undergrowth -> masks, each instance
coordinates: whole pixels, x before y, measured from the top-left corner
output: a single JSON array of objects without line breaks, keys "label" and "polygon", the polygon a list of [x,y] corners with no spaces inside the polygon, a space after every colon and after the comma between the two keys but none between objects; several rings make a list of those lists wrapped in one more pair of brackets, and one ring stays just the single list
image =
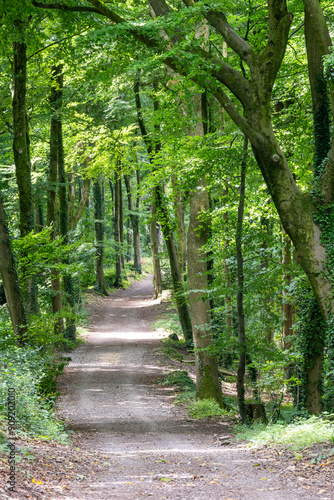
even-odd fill
[{"label": "undergrowth", "polygon": [[242,426],[240,425],[235,428],[237,439],[240,439],[249,441],[249,446],[259,447],[265,445],[280,445],[285,446],[294,450],[300,450],[318,443],[329,441],[334,442],[334,431],[333,422],[329,419],[333,416],[322,417],[312,416],[308,418],[300,418],[288,424],[284,422],[266,425],[258,423],[248,426]]}]

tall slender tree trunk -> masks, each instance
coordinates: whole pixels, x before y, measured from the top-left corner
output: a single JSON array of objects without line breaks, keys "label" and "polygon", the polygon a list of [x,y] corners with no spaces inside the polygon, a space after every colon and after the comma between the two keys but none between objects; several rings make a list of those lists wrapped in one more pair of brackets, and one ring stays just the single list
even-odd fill
[{"label": "tall slender tree trunk", "polygon": [[133,238],[134,260],[134,268],[137,273],[141,274],[142,270],[141,265],[140,237],[139,228],[139,215],[134,212],[139,209],[139,201],[137,195],[137,202],[135,207],[133,200],[131,188],[131,180],[129,175],[124,174],[124,178],[127,192],[128,202],[128,207],[130,214],[130,218],[132,226],[133,232]]},{"label": "tall slender tree trunk", "polygon": [[[153,191],[152,203],[156,208],[156,219],[161,222],[162,231],[164,236],[168,254],[174,295],[179,319],[184,337],[189,347],[193,343],[191,322],[189,309],[185,295],[184,287],[179,268],[175,243],[168,210],[166,206],[164,194],[162,187],[158,184]],[[155,142],[148,136],[142,114],[140,96],[140,74],[137,74],[134,87],[135,100],[136,104],[138,121],[142,136],[147,149],[150,162],[154,156],[160,149],[161,146],[159,140]],[[158,111],[159,103],[154,99],[154,110]],[[159,125],[156,125],[157,134],[159,132],[157,129]]]},{"label": "tall slender tree trunk", "polygon": [[[224,263],[224,275],[225,285],[228,292],[224,295],[224,302],[225,324],[226,334],[231,340],[233,335],[233,305],[232,298],[229,292],[231,289],[231,271],[229,266],[227,262],[229,257],[230,257],[229,252],[230,241],[228,236],[225,236],[224,247],[225,256]],[[228,234],[229,215],[228,211],[223,213],[223,217],[225,232],[225,234]],[[226,186],[223,191],[223,196],[228,197],[228,186]]]},{"label": "tall slender tree trunk", "polygon": [[151,250],[153,263],[154,277],[154,298],[157,298],[162,292],[162,280],[160,263],[159,252],[159,248],[157,234],[156,206],[156,204],[154,201],[156,195],[154,192],[153,199],[151,205],[151,211],[150,234]]},{"label": "tall slender tree trunk", "polygon": [[205,181],[202,181],[197,188],[190,193],[190,218],[188,232],[188,275],[192,329],[195,348],[196,374],[196,394],[199,399],[204,399],[213,398],[221,405],[223,405],[221,386],[218,376],[217,363],[214,355],[209,353],[208,348],[213,344],[213,335],[211,324],[210,301],[206,295],[208,287],[208,269],[207,264],[208,256],[203,248],[207,243],[210,231],[207,216],[207,212],[209,208],[209,197]]},{"label": "tall slender tree trunk", "polygon": [[[62,66],[58,65],[52,67],[50,104],[52,114],[51,118],[50,137],[50,157],[48,179],[47,220],[47,225],[52,226],[51,239],[53,241],[56,235],[56,227],[57,223],[56,216],[56,199],[57,189],[58,167],[58,123],[59,119],[58,112],[60,103],[59,100],[59,90],[57,87],[58,77],[62,70]],[[54,314],[58,315],[62,308],[61,285],[59,273],[56,269],[51,269],[51,276],[52,304],[52,310]],[[55,321],[55,334],[62,333],[64,330],[63,318],[59,317]]]},{"label": "tall slender tree trunk", "polygon": [[243,157],[241,164],[240,186],[240,190],[237,225],[236,238],[236,248],[237,266],[238,284],[237,301],[238,319],[239,341],[240,355],[237,376],[237,391],[239,411],[242,423],[246,423],[245,398],[245,391],[244,382],[247,354],[247,349],[245,327],[243,302],[244,282],[243,265],[242,242],[242,230],[244,213],[245,191],[246,166],[247,148],[248,140],[244,138]]},{"label": "tall slender tree trunk", "polygon": [[123,286],[122,267],[122,252],[121,231],[120,227],[122,222],[121,219],[121,199],[122,195],[121,182],[121,175],[119,167],[115,172],[114,192],[115,206],[115,221],[114,225],[115,231],[115,267],[116,274],[114,286],[119,288]]},{"label": "tall slender tree trunk", "polygon": [[105,284],[103,264],[104,244],[104,225],[103,202],[103,196],[102,189],[101,180],[99,177],[94,184],[94,204],[95,226],[96,254],[95,260],[96,270],[96,287],[98,291],[104,295],[108,295]]},{"label": "tall slender tree trunk", "polygon": [[177,249],[178,261],[180,272],[182,279],[184,279],[186,260],[186,233],[184,221],[184,195],[180,192],[180,188],[176,180],[175,176],[172,176],[172,182],[174,194],[175,206],[175,211],[177,230],[178,242]]},{"label": "tall slender tree trunk", "polygon": [[191,321],[189,309],[185,295],[184,286],[179,269],[175,242],[172,230],[170,226],[168,210],[166,206],[163,190],[159,185],[154,188],[154,197],[153,202],[156,206],[157,214],[157,219],[161,221],[161,225],[167,249],[169,259],[174,296],[178,313],[179,319],[184,337],[187,344],[191,345],[193,341]]},{"label": "tall slender tree trunk", "polygon": [[[220,380],[219,382],[216,358],[208,350],[213,343],[213,334],[211,326],[211,307],[208,292],[209,285],[208,276],[209,256],[205,250],[210,238],[210,202],[205,179],[202,179],[190,194],[190,218],[188,230],[188,282],[192,329],[195,348],[196,374],[196,390],[198,399],[214,398],[219,404],[223,406],[223,399]],[[207,108],[206,95],[196,95],[193,99],[198,115],[196,128],[191,131],[192,135],[203,136],[207,133],[207,123],[205,119],[207,115]]]},{"label": "tall slender tree trunk", "polygon": [[[314,20],[311,13],[307,7],[308,2],[305,2],[305,38],[307,53],[309,78],[311,90],[313,114],[313,124],[315,149],[314,158],[314,175],[315,179],[319,179],[321,173],[321,167],[327,156],[330,150],[331,140],[329,111],[330,113],[329,97],[327,84],[323,72],[323,49],[316,38],[313,26]],[[311,414],[321,413],[322,409],[322,368],[324,356],[325,338],[325,324],[322,320],[319,306],[314,299],[310,305],[310,309],[308,313],[308,325],[304,327],[303,340],[301,344],[306,375],[306,407]],[[318,0],[314,1],[318,4]]]},{"label": "tall slender tree trunk", "polygon": [[[30,144],[26,103],[27,60],[27,47],[25,41],[25,29],[22,21],[18,20],[15,23],[15,30],[18,40],[13,43],[13,76],[14,80],[13,101],[13,148],[17,185],[18,185],[20,216],[19,220],[20,234],[22,238],[24,237],[34,229],[34,213],[32,192],[31,177]],[[36,313],[38,309],[36,278],[31,278],[26,280],[23,291],[26,306],[27,314]],[[24,277],[25,271],[23,266],[22,274]]]},{"label": "tall slender tree trunk", "polygon": [[19,344],[24,344],[27,340],[27,319],[18,277],[10,241],[9,233],[4,214],[1,193],[0,196],[0,271],[2,279],[8,308],[14,332],[15,335]]},{"label": "tall slender tree trunk", "polygon": [[[68,245],[68,232],[69,228],[68,209],[68,199],[67,182],[65,170],[63,141],[62,124],[62,120],[59,113],[57,131],[58,129],[58,141],[57,139],[58,150],[57,154],[58,158],[59,197],[59,223],[60,233],[63,238],[63,243]],[[75,303],[75,296],[73,283],[73,279],[70,273],[65,273],[63,279],[65,298],[70,310],[70,315],[66,321],[66,337],[70,340],[74,342],[76,341]],[[62,71],[63,67],[59,67],[61,72],[58,75],[57,81],[59,92],[59,112],[61,112],[62,104],[63,76]]]},{"label": "tall slender tree trunk", "polygon": [[291,240],[286,233],[283,233],[284,245],[282,254],[283,278],[283,285],[284,283],[282,302],[283,323],[282,340],[282,349],[287,350],[291,348],[291,337],[293,333],[293,322],[294,308],[287,297],[286,289],[288,289],[291,283],[292,277],[290,268],[292,260],[291,256],[292,248]]}]

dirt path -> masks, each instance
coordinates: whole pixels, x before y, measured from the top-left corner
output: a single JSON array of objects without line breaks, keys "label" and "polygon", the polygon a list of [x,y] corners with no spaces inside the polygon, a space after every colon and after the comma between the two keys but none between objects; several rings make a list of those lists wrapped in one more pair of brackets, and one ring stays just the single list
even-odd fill
[{"label": "dirt path", "polygon": [[286,479],[279,460],[274,454],[269,457],[234,443],[221,447],[217,437],[228,433],[228,423],[216,421],[190,421],[181,409],[173,407],[168,392],[152,382],[165,371],[160,358],[154,353],[159,346],[159,335],[152,330],[152,323],[158,315],[160,303],[151,299],[153,290],[150,277],[97,302],[92,310],[93,320],[87,343],[76,350],[72,355],[72,360],[61,380],[63,394],[58,403],[59,411],[71,428],[79,433],[81,447],[88,451],[96,451],[104,457],[104,471],[97,472],[90,481],[74,482],[66,494],[67,499],[121,499],[130,500],[138,498],[171,499],[186,499],[253,500],[309,500],[317,498],[309,485]]}]

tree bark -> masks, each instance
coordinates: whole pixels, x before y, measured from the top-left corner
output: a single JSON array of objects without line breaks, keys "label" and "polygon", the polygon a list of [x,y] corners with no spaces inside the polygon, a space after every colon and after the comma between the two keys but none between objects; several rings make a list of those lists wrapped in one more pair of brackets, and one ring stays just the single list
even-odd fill
[{"label": "tree bark", "polygon": [[237,377],[237,389],[239,412],[241,419],[241,423],[245,424],[247,419],[245,405],[245,391],[244,382],[247,354],[247,345],[245,327],[243,302],[244,284],[243,264],[242,243],[243,222],[245,197],[245,188],[247,148],[248,142],[246,138],[244,139],[243,156],[241,164],[240,186],[240,190],[237,225],[236,236],[236,247],[237,269],[238,283],[237,302],[238,320],[239,342],[240,353]]},{"label": "tree bark", "polygon": [[8,310],[10,315],[14,333],[19,344],[23,344],[28,340],[27,333],[27,319],[18,277],[10,241],[9,233],[4,214],[1,195],[0,193],[0,270],[4,288]]},{"label": "tree bark", "polygon": [[123,285],[122,268],[122,253],[121,230],[121,208],[122,186],[121,175],[119,167],[115,172],[114,192],[115,206],[115,268],[116,274],[114,286],[120,289]]},{"label": "tree bark", "polygon": [[[192,329],[189,309],[185,295],[183,285],[183,281],[180,274],[174,237],[171,227],[169,214],[166,205],[163,190],[160,185],[156,185],[153,191],[152,203],[156,208],[156,218],[160,221],[167,249],[169,260],[174,294],[180,323],[185,340],[188,345],[192,345],[193,340],[192,335]],[[161,146],[159,140],[155,142],[148,136],[142,114],[140,95],[140,74],[137,74],[134,86],[135,101],[136,105],[138,121],[142,136],[146,146],[150,163],[156,153],[160,150]],[[155,99],[154,104],[154,110],[158,111],[158,103]]]},{"label": "tree bark", "polygon": [[16,176],[19,194],[20,218],[19,224],[21,237],[24,237],[34,229],[34,218],[32,198],[31,176],[30,145],[26,104],[27,57],[26,54],[27,47],[23,40],[24,35],[21,22],[17,20],[18,33],[22,40],[13,43],[14,59],[14,80],[13,103],[13,128],[14,132],[13,147],[14,156],[16,171]]},{"label": "tree bark", "polygon": [[291,336],[293,333],[293,327],[292,329],[293,321],[294,307],[286,298],[286,289],[290,286],[292,277],[290,267],[292,261],[291,256],[291,241],[289,237],[285,234],[283,234],[284,241],[283,254],[282,264],[283,268],[283,285],[284,283],[282,298],[283,327],[282,336],[282,349],[287,350],[291,348]]},{"label": "tree bark", "polygon": [[213,334],[211,326],[211,320],[210,303],[209,299],[206,295],[208,287],[208,268],[207,263],[208,257],[203,247],[207,244],[210,231],[207,212],[209,209],[209,197],[204,179],[198,187],[190,193],[190,218],[188,232],[188,275],[192,329],[195,348],[196,376],[196,394],[199,399],[206,399],[213,398],[222,406],[223,400],[215,356],[208,349],[213,345]]},{"label": "tree bark", "polygon": [[[18,41],[13,42],[13,76],[14,80],[13,89],[13,149],[17,184],[18,188],[20,214],[19,221],[20,235],[22,239],[34,229],[34,214],[31,177],[30,144],[27,113],[26,94],[27,70],[27,47],[25,41],[25,30],[22,22],[18,19],[15,23],[15,32],[18,38]],[[23,293],[26,306],[27,314],[37,313],[38,309],[38,293],[36,277],[24,280],[25,268],[22,267],[21,272],[23,277],[24,289]]]},{"label": "tree bark", "polygon": [[140,274],[142,273],[141,262],[140,239],[139,224],[139,215],[135,213],[139,208],[139,198],[137,195],[137,199],[136,208],[134,205],[131,188],[131,180],[129,175],[124,174],[124,178],[127,192],[128,202],[128,207],[130,214],[130,218],[132,226],[133,232],[133,239],[134,261],[134,268],[137,273]]},{"label": "tree bark", "polygon": [[[63,238],[63,243],[64,245],[68,244],[68,231],[69,227],[68,210],[68,195],[64,159],[63,137],[62,128],[62,120],[59,114],[57,132],[58,130],[58,138],[57,143],[58,149],[57,153],[58,161],[59,196],[59,223],[60,233]],[[70,310],[70,315],[66,320],[66,336],[68,340],[75,342],[76,338],[75,307],[75,296],[73,283],[73,279],[70,273],[65,273],[63,279],[65,298]],[[61,71],[58,75],[57,80],[59,96],[59,111],[61,110],[62,106],[63,75],[61,66]]]},{"label": "tree bark", "polygon": [[[50,236],[52,241],[55,239],[57,222],[56,211],[57,177],[58,179],[58,122],[59,120],[58,111],[60,103],[59,100],[59,92],[57,88],[58,78],[62,70],[62,65],[52,66],[50,105],[52,114],[51,118],[50,135],[50,157],[48,179],[47,220],[47,225],[52,227],[52,231]],[[52,309],[53,313],[57,315],[62,308],[61,286],[60,277],[56,269],[51,270]],[[64,325],[62,317],[58,317],[55,321],[54,331],[57,334],[64,332]]]},{"label": "tree bark", "polygon": [[87,201],[89,200],[91,180],[89,178],[85,178],[84,181],[84,185],[80,200],[77,208],[70,223],[70,226],[73,231],[76,227],[83,213],[84,209],[87,205]]},{"label": "tree bark", "polygon": [[175,207],[175,217],[177,228],[178,243],[177,248],[178,261],[180,273],[183,280],[186,269],[186,232],[184,222],[184,197],[176,180],[175,176],[172,176],[172,184],[174,193]]},{"label": "tree bark", "polygon": [[99,177],[94,184],[94,204],[95,226],[96,254],[95,260],[96,272],[96,287],[99,292],[108,297],[108,294],[105,284],[103,263],[104,245],[104,225],[103,202],[101,180]]},{"label": "tree bark", "polygon": [[160,263],[158,242],[157,233],[156,207],[156,203],[154,201],[156,195],[153,192],[153,199],[151,205],[151,211],[150,234],[151,250],[153,263],[154,277],[154,298],[156,299],[162,292],[162,280]]}]

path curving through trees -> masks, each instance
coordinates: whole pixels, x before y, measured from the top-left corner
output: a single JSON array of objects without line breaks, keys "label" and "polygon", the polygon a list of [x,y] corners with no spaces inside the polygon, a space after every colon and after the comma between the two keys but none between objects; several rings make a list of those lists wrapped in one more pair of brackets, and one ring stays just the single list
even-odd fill
[{"label": "path curving through trees", "polygon": [[80,434],[80,446],[88,451],[96,450],[106,458],[106,471],[95,475],[93,480],[75,483],[67,498],[94,499],[121,499],[130,500],[138,498],[197,500],[209,498],[220,500],[297,500],[314,498],[313,493],[296,482],[286,480],[281,464],[274,454],[265,456],[233,441],[223,446],[218,436],[229,434],[228,422],[207,419],[198,421],[188,419],[183,410],[173,405],[167,390],[153,383],[166,370],[157,351],[162,336],[151,328],[161,309],[160,301],[152,299],[153,289],[151,276],[124,290],[120,290],[107,297],[98,299],[92,308],[92,322],[86,343],[71,354],[72,360],[61,379],[62,394],[58,403],[58,411],[72,429]]}]

